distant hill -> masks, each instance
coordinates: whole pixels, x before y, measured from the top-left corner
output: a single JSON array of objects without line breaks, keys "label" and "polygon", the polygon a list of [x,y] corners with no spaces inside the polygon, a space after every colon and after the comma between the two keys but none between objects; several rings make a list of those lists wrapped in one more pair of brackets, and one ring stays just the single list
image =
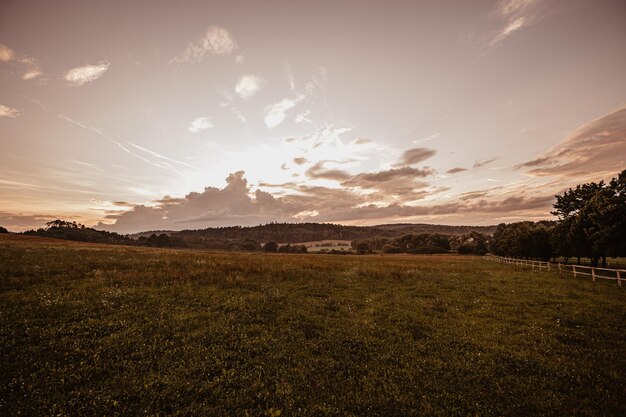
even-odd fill
[{"label": "distant hill", "polygon": [[372,226],[347,226],[335,224],[315,223],[272,223],[263,225],[248,227],[237,226],[177,231],[148,231],[130,235],[134,240],[154,234],[166,234],[171,237],[180,239],[187,242],[199,242],[212,239],[249,239],[261,242],[275,241],[281,243],[297,243],[324,240],[344,240],[365,239],[379,237],[396,237],[408,234],[437,233],[448,235],[464,235],[473,231],[490,235],[494,233],[496,226],[461,226],[422,224],[387,224]]}]

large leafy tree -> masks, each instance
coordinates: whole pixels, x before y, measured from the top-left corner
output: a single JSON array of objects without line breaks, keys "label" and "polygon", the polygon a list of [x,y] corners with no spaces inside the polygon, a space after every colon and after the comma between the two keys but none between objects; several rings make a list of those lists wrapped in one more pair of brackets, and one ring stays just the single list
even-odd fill
[{"label": "large leafy tree", "polygon": [[578,185],[575,189],[570,189],[562,195],[558,196],[552,214],[559,216],[558,236],[570,240],[564,246],[576,256],[590,256],[593,266],[597,266],[600,258],[606,266],[606,255],[620,256],[626,254],[626,198],[626,169],[607,184],[603,181]]}]

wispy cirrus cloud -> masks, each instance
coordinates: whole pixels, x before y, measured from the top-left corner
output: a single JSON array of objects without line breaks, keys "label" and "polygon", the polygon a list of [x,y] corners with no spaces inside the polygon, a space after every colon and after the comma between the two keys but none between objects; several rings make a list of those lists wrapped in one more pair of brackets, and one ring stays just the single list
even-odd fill
[{"label": "wispy cirrus cloud", "polygon": [[484,160],[475,161],[474,165],[473,163],[473,168],[479,168],[483,166],[487,165],[499,159],[497,156],[492,158]]},{"label": "wispy cirrus cloud", "polygon": [[16,118],[17,117],[21,114],[21,111],[17,109],[13,108],[0,104],[0,117]]},{"label": "wispy cirrus cloud", "polygon": [[501,0],[496,3],[495,16],[500,21],[503,26],[495,33],[489,43],[489,46],[493,46],[509,37],[520,30],[538,22],[543,16],[541,9],[544,6],[545,0]]},{"label": "wispy cirrus cloud", "polygon": [[254,96],[261,88],[265,81],[263,78],[257,75],[250,74],[248,75],[244,75],[240,77],[234,89],[235,91],[243,100],[247,100]]},{"label": "wispy cirrus cloud", "polygon": [[35,59],[31,57],[18,53],[6,45],[0,42],[0,61],[9,63],[10,62],[14,62],[26,66],[26,69],[21,78],[26,81],[31,80],[37,78],[43,74],[39,67]]},{"label": "wispy cirrus cloud", "polygon": [[74,68],[71,69],[66,72],[63,78],[74,86],[81,86],[87,83],[92,82],[102,77],[108,70],[110,66],[110,62],[103,62],[103,63],[92,65],[92,64]]},{"label": "wispy cirrus cloud", "polygon": [[467,169],[462,167],[457,167],[446,170],[448,171],[445,172],[449,174],[454,174],[462,172],[467,171]]},{"label": "wispy cirrus cloud", "polygon": [[[204,35],[189,43],[186,48],[182,56],[173,58],[170,63],[190,62],[194,63],[198,63],[203,61],[207,55],[226,55],[231,53],[237,49],[237,43],[229,31],[222,27],[213,25],[208,28]],[[239,61],[243,62],[243,57],[237,57]]]},{"label": "wispy cirrus cloud", "polygon": [[192,133],[197,133],[203,130],[209,129],[214,127],[214,125],[208,117],[204,116],[200,117],[198,117],[192,121],[191,125],[188,127],[188,131]]},{"label": "wispy cirrus cloud", "polygon": [[[185,162],[170,158],[124,139],[116,135],[106,133],[102,128],[78,121],[60,113],[57,117],[85,130],[89,131],[95,134],[114,145],[126,153],[148,164],[161,169],[167,170],[183,177],[187,175],[175,167],[172,163],[191,168],[195,170],[201,170]],[[142,152],[135,152],[130,148],[134,148]],[[156,156],[156,160],[150,159]]]},{"label": "wispy cirrus cloud", "polygon": [[540,155],[536,158],[517,165],[516,169],[525,169],[528,174],[539,177],[552,176],[567,181],[594,178],[610,177],[621,170],[626,166],[626,106],[600,117],[583,125],[557,145]]}]

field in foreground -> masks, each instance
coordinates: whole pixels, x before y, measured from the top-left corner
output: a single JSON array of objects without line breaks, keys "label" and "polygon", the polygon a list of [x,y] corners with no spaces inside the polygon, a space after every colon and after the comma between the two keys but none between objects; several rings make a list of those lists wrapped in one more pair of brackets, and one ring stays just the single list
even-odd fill
[{"label": "field in foreground", "polygon": [[0,415],[316,415],[626,415],[626,293],[612,283],[598,283],[547,273],[534,273],[471,257],[435,256],[350,256],[214,253],[94,245],[0,235]]}]

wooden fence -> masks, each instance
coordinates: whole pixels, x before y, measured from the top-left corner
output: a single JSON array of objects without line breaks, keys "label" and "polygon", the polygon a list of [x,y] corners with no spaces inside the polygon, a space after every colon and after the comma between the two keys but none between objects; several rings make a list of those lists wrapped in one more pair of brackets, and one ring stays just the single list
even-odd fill
[{"label": "wooden fence", "polygon": [[572,273],[574,277],[583,276],[590,276],[595,283],[597,279],[615,280],[618,286],[622,288],[622,281],[626,280],[626,270],[622,269],[614,269],[593,267],[568,264],[546,262],[503,257],[491,255],[487,255],[487,258],[495,261],[499,263],[511,264],[516,266],[527,267],[533,270],[558,271],[560,274],[565,273]]}]

